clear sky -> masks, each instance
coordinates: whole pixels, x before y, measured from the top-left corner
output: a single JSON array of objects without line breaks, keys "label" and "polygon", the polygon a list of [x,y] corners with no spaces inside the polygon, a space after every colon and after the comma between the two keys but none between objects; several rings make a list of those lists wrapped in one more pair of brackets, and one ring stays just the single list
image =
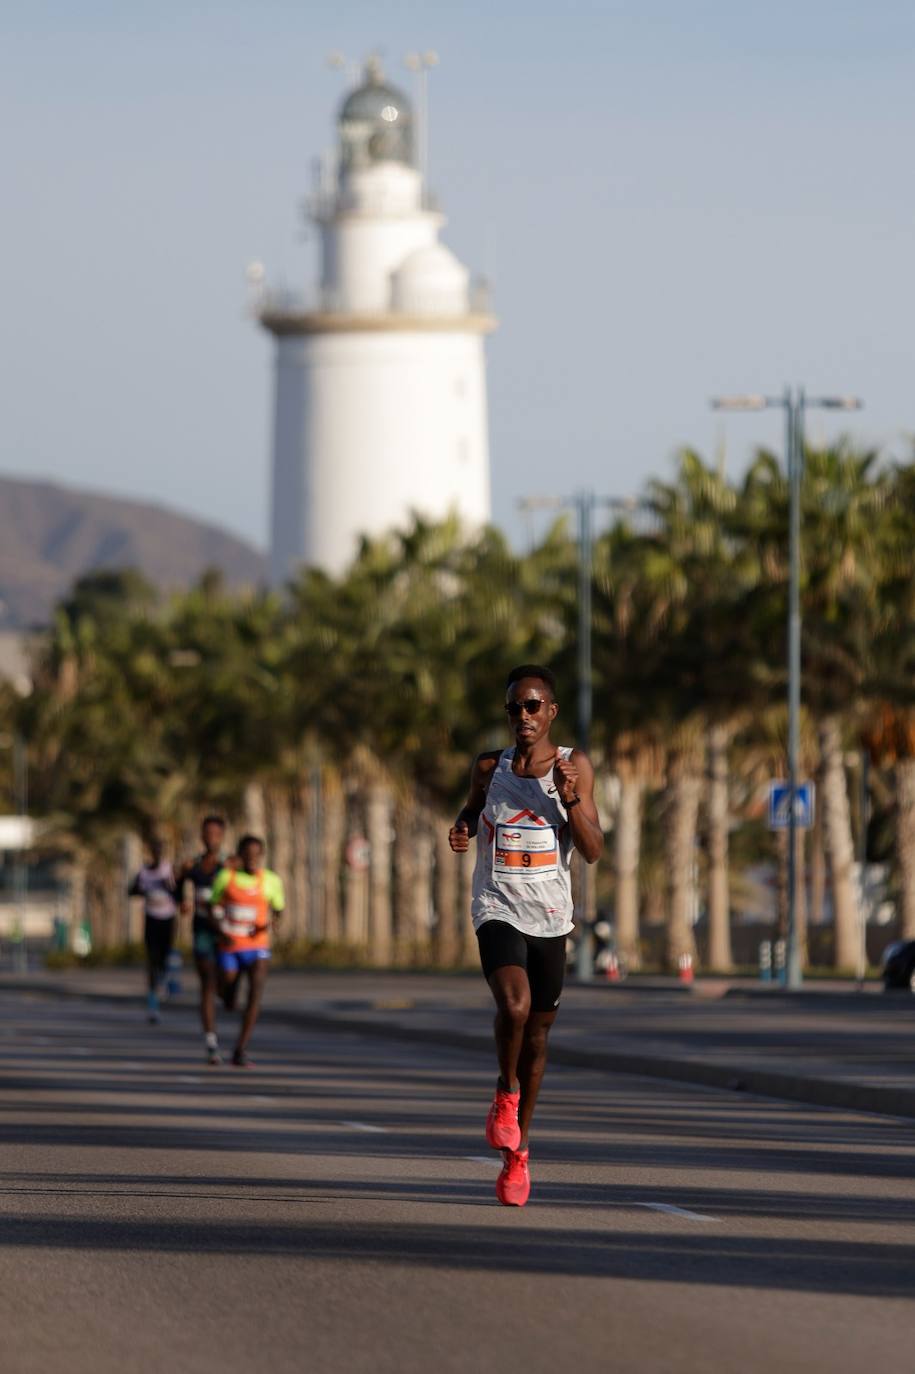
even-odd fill
[{"label": "clear sky", "polygon": [[[858,392],[868,404],[852,433],[903,452],[915,425],[912,148],[915,131],[915,9],[910,0],[766,0],[637,0],[584,3],[347,0],[320,6],[289,0],[8,0],[0,12],[1,223],[2,238],[0,470],[156,499],[217,520],[263,545],[267,524],[272,345],[245,316],[245,264],[263,258],[272,281],[305,288],[314,277],[314,241],[304,237],[299,205],[309,186],[311,159],[329,144],[343,80],[324,63],[332,48],[357,56],[380,48],[393,78],[409,88],[403,53],[434,46],[442,59],[431,80],[431,179],[450,218],[444,238],[470,266],[492,278],[501,326],[488,348],[495,519],[518,535],[517,497],[592,486],[604,494],[632,494],[649,475],[668,475],[676,448],[687,442],[741,470],[755,442],[781,443],[777,416],[712,417],[705,402],[714,391],[775,389],[795,380],[813,391]],[[831,432],[811,416],[813,437]]]}]

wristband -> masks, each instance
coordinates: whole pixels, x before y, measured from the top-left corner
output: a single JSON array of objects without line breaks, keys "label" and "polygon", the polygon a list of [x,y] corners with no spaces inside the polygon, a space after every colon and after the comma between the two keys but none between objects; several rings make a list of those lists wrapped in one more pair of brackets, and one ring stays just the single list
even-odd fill
[{"label": "wristband", "polygon": [[574,794],[572,798],[568,801],[564,801],[563,804],[564,808],[568,811],[579,804],[582,800],[578,794]]}]

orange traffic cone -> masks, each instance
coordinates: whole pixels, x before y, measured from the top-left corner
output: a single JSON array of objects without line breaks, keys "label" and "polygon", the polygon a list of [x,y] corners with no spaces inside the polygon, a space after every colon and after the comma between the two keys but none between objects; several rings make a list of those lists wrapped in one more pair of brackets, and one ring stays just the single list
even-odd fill
[{"label": "orange traffic cone", "polygon": [[616,953],[610,953],[607,958],[606,973],[606,977],[608,982],[620,982],[620,976],[619,961]]},{"label": "orange traffic cone", "polygon": [[693,965],[692,956],[688,953],[684,953],[679,956],[678,963],[678,977],[680,982],[686,984],[692,984],[693,980]]}]

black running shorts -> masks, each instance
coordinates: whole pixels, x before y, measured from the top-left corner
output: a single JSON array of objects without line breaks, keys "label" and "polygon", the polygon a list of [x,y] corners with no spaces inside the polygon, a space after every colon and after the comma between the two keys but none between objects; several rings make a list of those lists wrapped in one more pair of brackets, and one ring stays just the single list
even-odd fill
[{"label": "black running shorts", "polygon": [[562,992],[565,970],[566,936],[540,937],[527,935],[506,922],[493,919],[484,922],[477,931],[482,966],[487,981],[497,969],[508,966],[519,966],[527,972],[531,995],[531,1010],[537,1012],[550,1012],[558,1007]]},{"label": "black running shorts", "polygon": [[173,946],[176,922],[176,918],[158,918],[147,915],[145,922],[145,942],[148,962],[153,968],[164,969]]}]

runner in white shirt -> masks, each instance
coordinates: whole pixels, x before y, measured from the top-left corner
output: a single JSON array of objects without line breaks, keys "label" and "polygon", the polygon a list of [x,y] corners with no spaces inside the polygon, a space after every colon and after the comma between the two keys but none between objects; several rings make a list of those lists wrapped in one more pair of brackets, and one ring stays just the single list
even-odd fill
[{"label": "runner in white shirt", "polygon": [[172,865],[165,857],[165,845],[160,839],[153,839],[149,845],[151,860],[140,869],[129,887],[129,896],[143,897],[145,918],[144,941],[146,946],[148,991],[147,1000],[147,1014],[150,1024],[157,1024],[160,1018],[159,989],[165,978],[168,958],[173,946],[177,911],[177,882]]},{"label": "runner in white shirt", "polygon": [[575,848],[589,864],[598,861],[604,841],[593,797],[593,769],[585,753],[553,743],[550,732],[558,711],[553,672],[538,665],[522,665],[508,674],[506,708],[516,747],[479,754],[474,762],[468,798],[448,836],[452,851],[466,853],[471,836],[477,836],[472,912],[484,972],[496,1001],[495,1035],[500,1073],[485,1129],[490,1146],[503,1150],[503,1167],[495,1188],[502,1205],[524,1206],[529,1196],[529,1129],[545,1067],[548,1032],[556,1017],[564,978],[566,937],[574,925],[569,865]]}]

